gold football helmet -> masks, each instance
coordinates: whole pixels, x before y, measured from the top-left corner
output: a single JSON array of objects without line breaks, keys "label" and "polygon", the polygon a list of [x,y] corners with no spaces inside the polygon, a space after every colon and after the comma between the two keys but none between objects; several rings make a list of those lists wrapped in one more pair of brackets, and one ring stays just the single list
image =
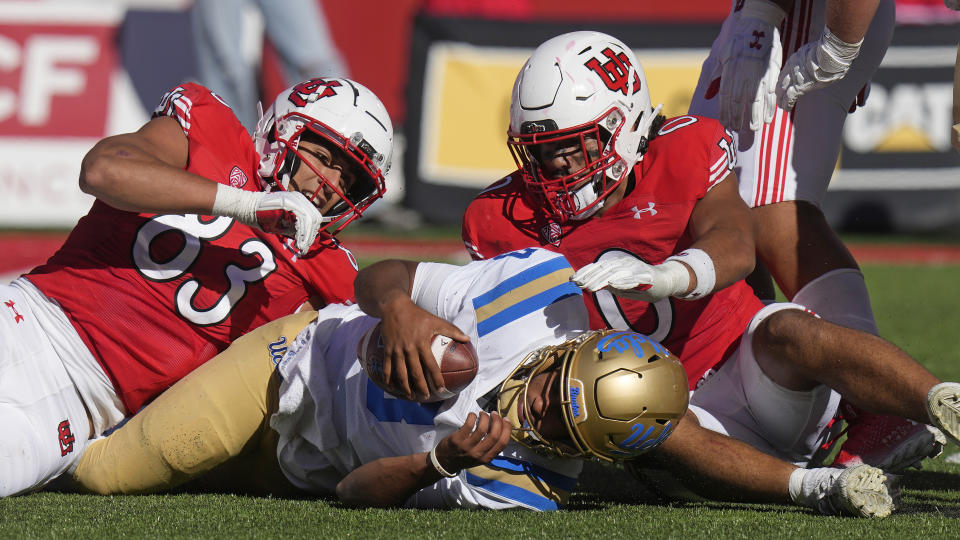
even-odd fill
[{"label": "gold football helmet", "polygon": [[[614,330],[591,331],[558,345],[543,347],[530,353],[502,384],[498,396],[498,411],[514,425],[512,439],[541,453],[566,457],[594,457],[606,461],[623,460],[633,458],[659,445],[667,438],[687,409],[689,397],[687,376],[682,366],[661,344],[642,334]],[[527,403],[528,385],[535,376],[553,369],[560,369],[563,416],[569,439],[564,441],[551,441],[539,434],[529,422],[521,421],[518,403]]]}]

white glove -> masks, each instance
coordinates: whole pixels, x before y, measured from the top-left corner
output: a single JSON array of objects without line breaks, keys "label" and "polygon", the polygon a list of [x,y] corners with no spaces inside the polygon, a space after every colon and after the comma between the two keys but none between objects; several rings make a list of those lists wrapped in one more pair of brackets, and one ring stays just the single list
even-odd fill
[{"label": "white glove", "polygon": [[271,193],[247,191],[218,183],[217,195],[212,210],[214,215],[231,217],[249,226],[257,227],[266,232],[284,235],[294,239],[300,255],[305,255],[313,244],[324,221],[322,214],[302,193],[281,191]]},{"label": "white glove", "polygon": [[783,9],[767,0],[747,0],[737,17],[730,37],[722,51],[720,60],[721,74],[719,93],[719,119],[724,126],[737,132],[744,127],[744,117],[749,118],[750,129],[756,131],[764,124],[772,121],[776,105],[776,89],[782,61],[782,50],[778,26],[785,16]]},{"label": "white glove", "polygon": [[659,265],[650,265],[632,256],[625,256],[588,264],[573,274],[570,279],[581,288],[594,292],[605,288],[615,295],[630,299],[653,303],[669,296],[675,296],[684,293],[689,286],[690,278],[687,266],[677,261],[669,260]]},{"label": "white glove", "polygon": [[777,87],[778,105],[785,110],[792,110],[798,98],[806,93],[826,86],[844,77],[858,54],[863,39],[855,43],[848,43],[840,40],[826,26],[819,40],[807,43],[788,58],[780,74],[780,83]]}]

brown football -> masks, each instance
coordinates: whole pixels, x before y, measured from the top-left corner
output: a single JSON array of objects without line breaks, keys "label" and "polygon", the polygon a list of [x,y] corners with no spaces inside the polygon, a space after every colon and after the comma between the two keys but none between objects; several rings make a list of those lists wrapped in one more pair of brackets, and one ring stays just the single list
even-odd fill
[{"label": "brown football", "polygon": [[[468,386],[477,374],[478,366],[478,358],[472,343],[460,343],[446,336],[438,335],[433,338],[431,347],[442,374],[445,388],[435,388],[430,384],[430,397],[417,401],[428,402],[441,401],[454,396]],[[399,391],[389,386],[383,376],[384,349],[380,329],[382,324],[379,322],[365,333],[358,344],[358,358],[361,366],[372,381],[385,391],[397,397],[402,397]]]}]

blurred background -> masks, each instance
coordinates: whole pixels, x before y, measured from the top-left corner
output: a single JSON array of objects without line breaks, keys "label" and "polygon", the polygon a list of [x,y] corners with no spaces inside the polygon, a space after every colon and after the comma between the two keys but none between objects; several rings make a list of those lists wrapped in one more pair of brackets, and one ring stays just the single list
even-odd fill
[{"label": "blurred background", "polygon": [[[100,137],[139,128],[167,89],[183,81],[200,81],[225,97],[250,129],[255,121],[255,100],[269,104],[291,80],[327,74],[347,75],[369,87],[384,101],[399,134],[386,199],[376,204],[364,221],[403,231],[429,225],[456,228],[463,208],[477,191],[515,169],[505,145],[510,87],[521,65],[535,46],[555,34],[578,29],[594,29],[613,34],[634,48],[646,71],[654,103],[662,102],[667,116],[685,113],[703,61],[729,7],[727,0],[650,1],[646,0],[301,0],[52,0],[0,1],[0,230],[68,230],[88,209],[92,200],[76,187],[81,157]],[[960,157],[950,146],[952,87],[960,21],[937,0],[897,0],[898,28],[865,105],[847,120],[842,151],[825,209],[832,224],[843,232],[949,235],[960,227]]]}]

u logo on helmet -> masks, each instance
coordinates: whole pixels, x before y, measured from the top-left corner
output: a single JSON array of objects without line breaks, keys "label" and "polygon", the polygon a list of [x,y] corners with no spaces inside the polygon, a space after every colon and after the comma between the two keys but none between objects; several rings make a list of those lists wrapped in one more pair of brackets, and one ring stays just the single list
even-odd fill
[{"label": "u logo on helmet", "polygon": [[583,65],[596,72],[611,91],[618,91],[627,96],[638,93],[641,89],[641,82],[637,71],[633,69],[633,78],[630,82],[631,64],[626,54],[622,52],[617,53],[608,47],[601,51],[609,60],[601,64],[600,59],[592,58]]},{"label": "u logo on helmet", "polygon": [[[336,95],[335,87],[341,86],[340,81],[328,81],[319,78],[315,78],[300,83],[294,86],[288,98],[293,104],[299,107],[303,107],[310,101],[315,101],[322,98]],[[317,93],[322,87],[322,91]]]}]

